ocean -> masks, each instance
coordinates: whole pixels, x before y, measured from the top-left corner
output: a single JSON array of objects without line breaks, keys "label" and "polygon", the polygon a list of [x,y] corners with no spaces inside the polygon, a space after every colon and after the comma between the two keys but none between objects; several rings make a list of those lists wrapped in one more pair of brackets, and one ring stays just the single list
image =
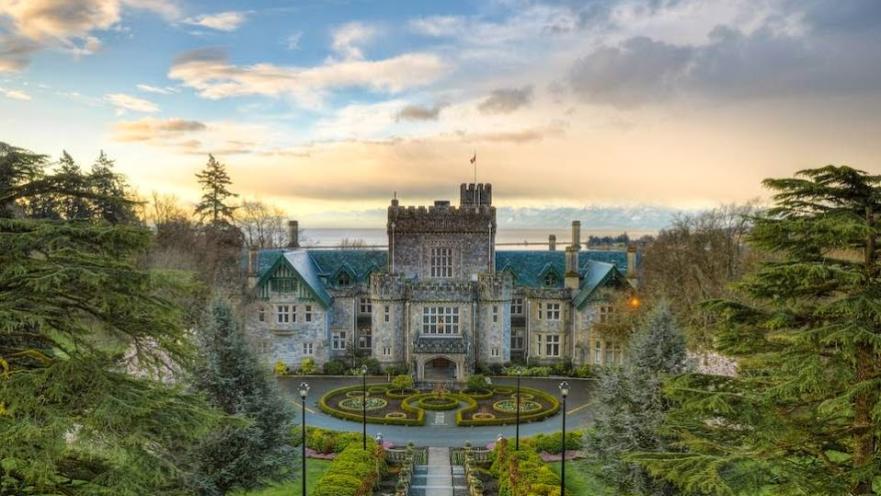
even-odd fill
[{"label": "ocean", "polygon": [[[300,235],[300,244],[305,247],[334,247],[349,242],[356,241],[360,244],[375,247],[383,247],[389,243],[385,229],[367,229],[313,228],[303,229]],[[547,249],[548,234],[555,234],[557,238],[558,249],[562,250],[565,245],[569,243],[571,235],[571,230],[567,228],[559,229],[508,229],[500,228],[496,234],[497,250],[518,250],[531,249],[538,250]],[[582,244],[590,235],[599,236],[616,236],[625,232],[620,230],[586,230],[582,229]],[[656,231],[647,230],[627,231],[631,239],[636,239],[644,235],[654,235]]]}]

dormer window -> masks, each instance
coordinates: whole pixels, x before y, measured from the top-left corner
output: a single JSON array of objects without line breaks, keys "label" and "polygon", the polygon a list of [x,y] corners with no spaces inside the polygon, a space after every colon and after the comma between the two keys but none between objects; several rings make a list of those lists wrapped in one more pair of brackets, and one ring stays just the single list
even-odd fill
[{"label": "dormer window", "polygon": [[556,274],[552,272],[549,272],[545,275],[544,280],[544,285],[547,287],[553,287],[557,285],[558,281]]},{"label": "dormer window", "polygon": [[351,278],[347,272],[340,272],[338,276],[337,277],[337,285],[340,286],[350,286],[351,284]]}]

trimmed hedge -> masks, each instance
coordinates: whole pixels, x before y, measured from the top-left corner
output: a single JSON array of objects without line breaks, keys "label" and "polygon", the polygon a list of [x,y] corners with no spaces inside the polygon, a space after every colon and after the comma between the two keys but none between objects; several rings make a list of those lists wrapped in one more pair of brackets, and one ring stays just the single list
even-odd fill
[{"label": "trimmed hedge", "polygon": [[393,399],[404,399],[408,397],[419,393],[414,389],[397,390],[390,387],[384,392],[386,396]]},{"label": "trimmed hedge", "polygon": [[[440,411],[457,409],[460,403],[458,399],[447,394],[444,398],[439,398],[433,393],[428,393],[427,396],[420,397],[416,403],[417,406],[425,410]],[[429,403],[433,401],[437,403]]]},{"label": "trimmed hedge", "polygon": [[[550,408],[541,410],[537,412],[529,414],[520,413],[520,423],[527,423],[545,419],[556,414],[560,408],[560,404],[556,397],[543,391],[531,388],[521,387],[521,393],[525,393],[532,394],[536,399],[540,399],[550,404]],[[474,404],[465,407],[457,412],[456,421],[458,426],[473,426],[506,425],[516,422],[515,418],[473,419],[465,419],[464,415],[475,411],[478,406],[477,402],[469,397]],[[508,394],[506,390],[500,391],[501,386],[494,389],[501,394]]]},{"label": "trimmed hedge", "polygon": [[[545,452],[553,454],[558,454],[562,452],[562,432],[555,432],[546,434],[542,433],[531,437],[521,438],[521,446],[526,446],[531,448],[538,453]],[[578,430],[567,432],[566,437],[566,450],[579,450],[583,448],[583,432]]]},{"label": "trimmed hedge", "polygon": [[[319,402],[319,407],[323,412],[338,418],[355,421],[362,422],[362,414],[350,412],[331,407],[327,402],[327,398],[335,395],[357,390],[361,391],[361,386],[350,386],[332,390],[322,396]],[[389,425],[398,425],[419,426],[424,425],[424,410],[417,408],[408,411],[402,401],[402,410],[406,412],[416,414],[417,418],[410,418],[404,419],[379,417],[367,415],[366,421],[370,423]]]},{"label": "trimmed hedge", "polygon": [[[361,434],[353,432],[343,432],[307,426],[306,439],[306,446],[311,449],[323,454],[332,453],[338,453],[342,451],[352,443],[361,443]],[[298,447],[302,441],[302,435],[300,426],[295,426],[292,430],[293,444]]]},{"label": "trimmed hedge", "polygon": [[467,389],[463,391],[463,393],[474,399],[488,399],[492,397],[495,393],[490,389],[485,389],[473,390]]},{"label": "trimmed hedge", "polygon": [[312,492],[313,496],[364,496],[371,495],[376,484],[386,472],[385,458],[382,447],[377,445],[373,440],[369,438],[366,452],[357,444],[350,445],[335,458],[326,472],[317,483],[315,488]]},{"label": "trimmed hedge", "polygon": [[509,444],[506,438],[496,443],[493,454],[495,459],[490,470],[499,482],[499,495],[560,496],[560,480],[556,473],[546,464],[542,461],[539,455],[533,450],[514,450]]}]

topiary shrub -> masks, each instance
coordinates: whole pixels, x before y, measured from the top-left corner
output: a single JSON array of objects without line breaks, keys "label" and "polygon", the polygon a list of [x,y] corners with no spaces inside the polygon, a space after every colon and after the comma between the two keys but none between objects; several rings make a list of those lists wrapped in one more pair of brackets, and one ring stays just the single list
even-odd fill
[{"label": "topiary shrub", "polygon": [[316,370],[316,366],[314,358],[310,357],[305,357],[301,362],[300,366],[300,370],[302,374],[309,375],[314,374]]},{"label": "topiary shrub", "polygon": [[279,376],[287,374],[288,368],[282,361],[277,361],[274,366],[273,370],[275,375]]},{"label": "topiary shrub", "polygon": [[413,388],[414,382],[412,376],[402,374],[394,377],[391,382],[392,386],[392,390],[402,392]]},{"label": "topiary shrub", "polygon": [[376,483],[387,470],[384,458],[383,449],[375,443],[372,439],[368,439],[368,450],[362,450],[360,444],[352,444],[345,448],[334,460],[328,469],[318,482],[312,493],[315,496],[363,496],[372,494]]},{"label": "topiary shrub", "polygon": [[347,367],[345,363],[340,360],[335,359],[329,361],[325,363],[323,368],[324,374],[329,375],[343,375],[347,372]]}]

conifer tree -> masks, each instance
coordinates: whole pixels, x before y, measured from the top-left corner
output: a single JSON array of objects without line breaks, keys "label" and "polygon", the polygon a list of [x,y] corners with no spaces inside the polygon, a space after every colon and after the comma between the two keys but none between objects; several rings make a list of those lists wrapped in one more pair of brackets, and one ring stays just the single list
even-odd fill
[{"label": "conifer tree", "polygon": [[270,481],[278,481],[290,476],[297,461],[291,435],[293,412],[282,397],[268,371],[261,367],[258,357],[251,351],[228,303],[220,299],[214,299],[199,333],[202,351],[205,357],[196,369],[194,379],[195,389],[206,397],[211,404],[228,414],[244,421],[224,423],[205,438],[192,454],[193,469],[192,485],[200,495],[221,495],[234,488],[252,488]]},{"label": "conifer tree", "polygon": [[209,159],[204,169],[195,175],[202,186],[203,193],[201,201],[196,205],[195,214],[204,222],[208,222],[213,225],[224,224],[232,224],[235,208],[227,203],[229,199],[238,195],[229,191],[228,187],[232,184],[231,180],[226,170],[225,165],[209,154]]},{"label": "conifer tree", "polygon": [[91,218],[92,212],[88,202],[84,195],[84,190],[88,182],[81,169],[74,159],[69,155],[67,151],[63,151],[58,163],[57,175],[62,189],[68,193],[63,193],[59,201],[59,206],[60,216],[65,219],[72,220],[82,220]]},{"label": "conifer tree", "polygon": [[127,186],[123,177],[114,171],[115,162],[108,157],[104,152],[100,151],[99,155],[92,167],[88,179],[92,192],[93,211],[96,217],[112,224],[123,223],[133,223],[138,219],[132,203],[128,198]]},{"label": "conifer tree", "polygon": [[881,279],[877,243],[881,205],[881,177],[840,165],[800,171],[794,178],[768,179],[763,183],[775,192],[775,206],[757,218],[750,239],[755,246],[769,252],[774,257],[737,285],[741,296],[736,301],[715,301],[707,304],[726,319],[717,341],[719,351],[739,357],[738,377],[684,375],[671,383],[667,391],[676,403],[667,425],[685,452],[645,453],[632,457],[657,474],[690,491],[714,494],[799,494],[870,495],[881,477],[879,438],[881,431]]},{"label": "conifer tree", "polygon": [[[215,415],[193,395],[183,394],[176,387],[148,379],[166,368],[168,362],[186,364],[192,353],[180,322],[181,311],[165,297],[177,289],[166,277],[137,268],[136,262],[149,244],[150,232],[141,228],[101,224],[48,222],[16,216],[15,203],[29,201],[36,195],[56,193],[55,184],[38,174],[46,158],[5,144],[0,147],[0,269],[0,494],[130,495],[171,494],[184,487],[171,445],[195,441],[202,431],[211,427]],[[134,376],[128,370],[134,363],[144,376]]]},{"label": "conifer tree", "polygon": [[640,466],[625,459],[624,455],[637,451],[663,451],[669,448],[669,440],[662,435],[661,428],[670,403],[663,396],[662,383],[668,377],[685,371],[686,353],[685,337],[673,320],[671,312],[666,303],[662,303],[647,316],[647,320],[632,336],[628,347],[627,364],[619,368],[609,368],[601,374],[598,389],[598,411],[594,428],[588,435],[588,447],[602,467],[600,474],[608,484],[616,488],[621,494],[661,496],[678,494],[673,485],[661,479],[656,479]]}]

